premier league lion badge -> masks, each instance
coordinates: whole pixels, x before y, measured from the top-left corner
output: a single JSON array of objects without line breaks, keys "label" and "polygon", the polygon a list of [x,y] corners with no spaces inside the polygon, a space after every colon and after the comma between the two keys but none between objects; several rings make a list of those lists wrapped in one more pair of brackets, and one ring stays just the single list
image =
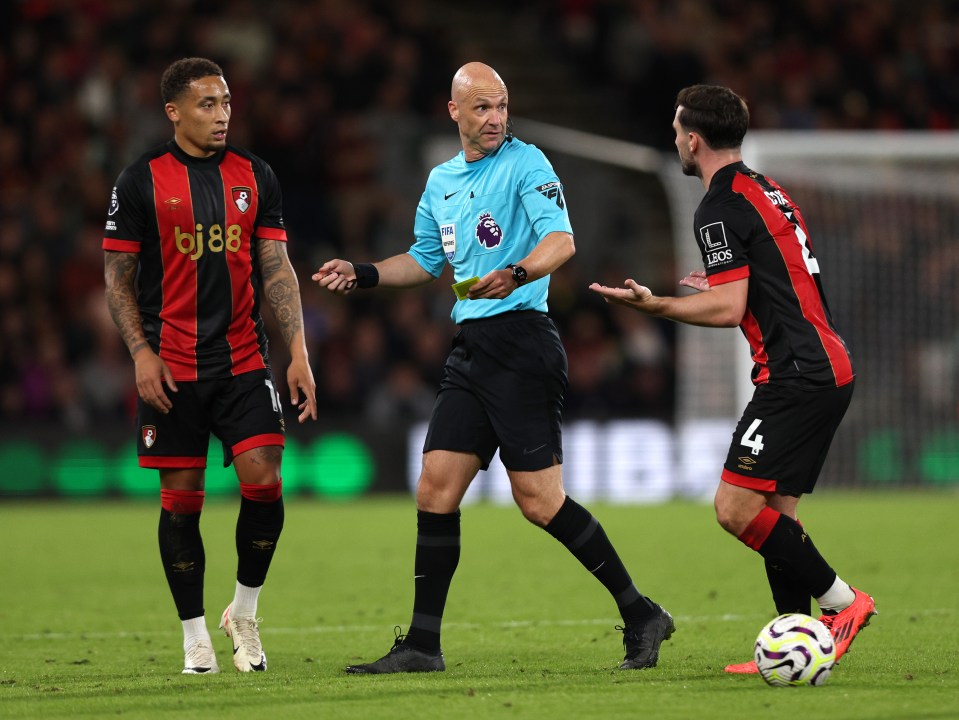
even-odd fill
[{"label": "premier league lion badge", "polygon": [[489,211],[480,214],[476,228],[475,235],[479,243],[488,250],[498,246],[503,241],[503,232]]}]

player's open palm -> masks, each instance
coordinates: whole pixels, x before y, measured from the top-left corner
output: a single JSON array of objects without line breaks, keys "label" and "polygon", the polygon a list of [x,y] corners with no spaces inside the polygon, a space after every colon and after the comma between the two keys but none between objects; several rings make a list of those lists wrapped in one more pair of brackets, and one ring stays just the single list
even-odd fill
[{"label": "player's open palm", "polygon": [[679,281],[679,285],[689,287],[698,291],[706,291],[710,289],[709,283],[705,271],[699,270],[692,271],[685,277]]},{"label": "player's open palm", "polygon": [[627,279],[621,288],[610,287],[596,283],[590,284],[589,289],[599,294],[609,303],[627,306],[641,310],[645,310],[653,296],[651,291],[648,287],[640,285],[631,279]]}]

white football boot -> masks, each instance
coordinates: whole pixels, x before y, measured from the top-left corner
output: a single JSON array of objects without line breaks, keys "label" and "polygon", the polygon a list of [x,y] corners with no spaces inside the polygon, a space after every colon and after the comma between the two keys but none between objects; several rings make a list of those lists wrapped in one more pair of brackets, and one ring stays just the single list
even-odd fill
[{"label": "white football boot", "polygon": [[219,628],[224,630],[225,634],[233,640],[233,665],[241,672],[261,672],[267,670],[267,660],[260,641],[256,619],[232,618],[231,614],[232,602],[223,612]]},{"label": "white football boot", "polygon": [[219,669],[214,650],[208,638],[195,640],[185,652],[184,668],[181,674],[209,674],[218,673]]}]

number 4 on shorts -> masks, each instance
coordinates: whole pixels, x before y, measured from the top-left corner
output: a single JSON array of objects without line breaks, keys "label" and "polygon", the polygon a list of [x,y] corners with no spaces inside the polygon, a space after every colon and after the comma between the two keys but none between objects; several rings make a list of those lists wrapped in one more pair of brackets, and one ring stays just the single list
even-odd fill
[{"label": "number 4 on shorts", "polygon": [[762,421],[761,419],[756,419],[751,424],[743,436],[740,441],[743,446],[750,448],[751,454],[758,455],[764,447],[762,441],[764,436],[756,434],[758,428]]}]

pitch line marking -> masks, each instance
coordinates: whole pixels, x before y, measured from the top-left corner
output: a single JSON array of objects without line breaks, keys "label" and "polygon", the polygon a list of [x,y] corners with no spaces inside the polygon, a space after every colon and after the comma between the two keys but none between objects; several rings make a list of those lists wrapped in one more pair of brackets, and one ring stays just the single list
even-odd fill
[{"label": "pitch line marking", "polygon": [[[616,624],[616,618],[587,619],[543,620],[513,620],[482,623],[460,622],[444,622],[444,629],[482,629],[495,628],[506,629],[552,627],[596,626]],[[8,635],[7,639],[24,641],[82,639],[123,639],[169,635],[176,630],[172,625],[169,630],[157,631],[134,631],[96,632],[69,633],[57,632]],[[376,632],[387,627],[389,623],[374,625],[362,624],[296,627],[271,627],[267,625],[260,627],[261,633],[268,635],[301,634],[306,633],[321,634]],[[745,614],[736,614],[676,616],[677,620],[683,622],[736,622],[766,618],[764,613]],[[953,608],[936,608],[910,611],[909,616],[955,615],[957,611]]]}]

